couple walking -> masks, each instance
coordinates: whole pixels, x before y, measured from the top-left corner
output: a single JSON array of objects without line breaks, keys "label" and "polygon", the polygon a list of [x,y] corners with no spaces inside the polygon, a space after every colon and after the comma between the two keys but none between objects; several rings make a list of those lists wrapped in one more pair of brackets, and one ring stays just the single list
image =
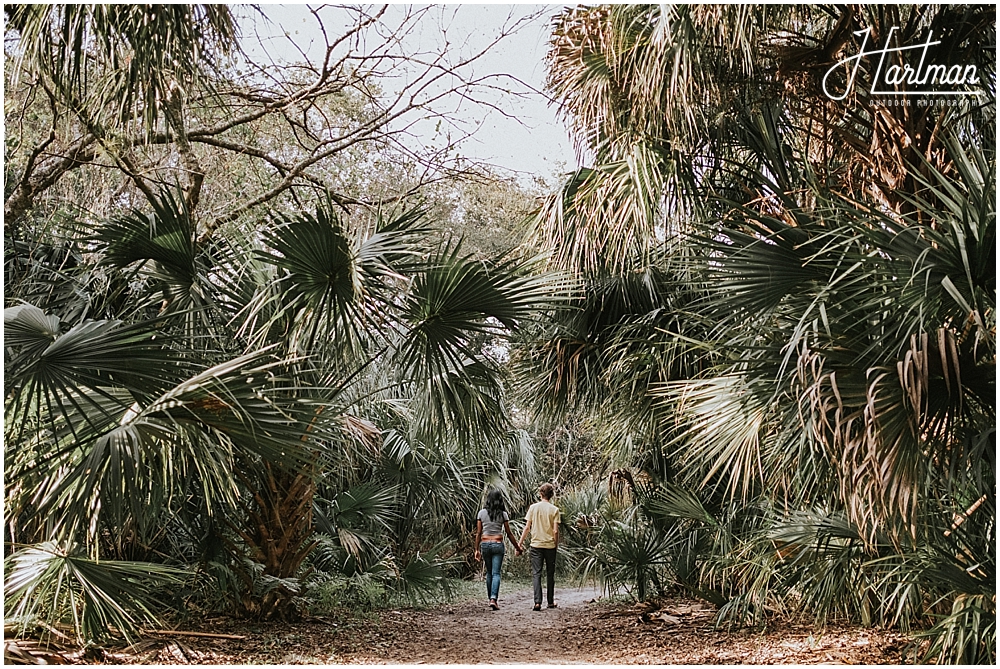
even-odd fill
[{"label": "couple walking", "polygon": [[514,546],[515,555],[522,555],[525,538],[531,533],[530,556],[533,576],[534,598],[533,610],[540,611],[542,603],[541,573],[544,564],[546,574],[547,608],[556,608],[554,601],[554,582],[556,551],[559,539],[559,509],[551,503],[554,492],[553,485],[544,482],[539,489],[540,500],[530,506],[526,514],[526,523],[519,542],[509,528],[509,516],[505,508],[502,493],[493,489],[487,496],[485,507],[478,512],[475,543],[476,547],[475,557],[485,561],[486,585],[490,608],[497,611],[502,562],[505,555],[504,530]]}]

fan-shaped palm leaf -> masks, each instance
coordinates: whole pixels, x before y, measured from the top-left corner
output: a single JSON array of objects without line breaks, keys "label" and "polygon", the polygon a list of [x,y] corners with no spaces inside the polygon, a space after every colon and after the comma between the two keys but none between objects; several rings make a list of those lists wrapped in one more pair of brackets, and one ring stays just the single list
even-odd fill
[{"label": "fan-shaped palm leaf", "polygon": [[185,575],[185,571],[158,564],[92,560],[51,542],[21,548],[5,560],[4,592],[8,614],[13,619],[20,619],[26,626],[39,619],[48,622],[51,629],[53,623],[71,625],[79,640],[101,638],[113,627],[129,638],[134,638],[140,624],[157,624],[153,609],[162,606],[151,591],[151,585],[177,584]]}]

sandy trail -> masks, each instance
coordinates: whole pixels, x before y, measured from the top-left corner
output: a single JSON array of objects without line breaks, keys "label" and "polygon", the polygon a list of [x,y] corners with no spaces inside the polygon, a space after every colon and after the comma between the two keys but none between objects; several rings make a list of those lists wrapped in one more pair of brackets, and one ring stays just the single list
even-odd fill
[{"label": "sandy trail", "polygon": [[427,609],[384,610],[371,617],[356,618],[350,615],[316,618],[298,623],[254,623],[225,617],[203,622],[198,630],[232,634],[232,638],[148,638],[128,652],[104,658],[113,663],[164,664],[561,664],[688,664],[711,665],[756,664],[900,664],[907,639],[897,631],[876,630],[847,625],[817,629],[804,620],[775,620],[765,629],[740,629],[730,632],[713,626],[714,610],[703,603],[677,596],[653,605],[596,601],[601,593],[593,588],[560,587],[557,581],[556,596],[557,608],[533,612],[531,587],[501,588],[500,611],[490,611],[485,598],[444,604]]},{"label": "sandy trail", "polygon": [[750,664],[899,664],[905,641],[898,632],[878,631],[849,626],[814,630],[810,625],[788,621],[766,630],[741,629],[732,633],[714,628],[712,608],[689,599],[675,599],[664,603],[663,613],[671,612],[669,624],[656,621],[656,614],[644,615],[647,605],[614,605],[595,601],[602,594],[594,588],[560,588],[557,581],[556,598],[558,608],[532,612],[532,589],[520,588],[501,596],[500,611],[490,611],[485,600],[452,604],[421,611],[406,610],[383,613],[379,630],[365,650],[343,653],[336,661],[363,664]]},{"label": "sandy trail", "polygon": [[516,664],[521,663],[584,663],[592,661],[580,653],[579,644],[562,632],[578,625],[581,618],[587,617],[587,607],[601,595],[600,591],[592,588],[560,588],[557,582],[555,600],[558,608],[534,612],[531,587],[501,593],[498,612],[489,609],[486,600],[460,603],[423,611],[404,611],[383,613],[383,619],[389,627],[405,627],[406,633],[395,636],[394,646],[383,650],[378,658],[354,658],[359,662],[418,663]]}]

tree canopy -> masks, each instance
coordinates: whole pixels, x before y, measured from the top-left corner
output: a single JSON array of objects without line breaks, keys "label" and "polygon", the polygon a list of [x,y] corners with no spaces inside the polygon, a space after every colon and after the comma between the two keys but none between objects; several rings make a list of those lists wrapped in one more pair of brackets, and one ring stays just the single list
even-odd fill
[{"label": "tree canopy", "polygon": [[[623,6],[567,8],[555,23],[549,55],[549,83],[587,163],[546,200],[534,223],[534,238],[549,251],[550,266],[575,273],[580,286],[571,310],[561,312],[520,349],[519,388],[542,418],[573,411],[589,414],[617,467],[611,482],[624,487],[640,512],[590,551],[591,566],[645,595],[647,584],[674,581],[720,605],[723,618],[759,620],[770,608],[799,607],[822,621],[839,614],[870,623],[916,625],[937,614],[924,659],[991,663],[995,644],[995,68],[993,12],[976,6]],[[925,53],[926,61],[971,64],[982,77],[947,105],[918,104],[901,80],[887,102],[859,83],[839,100],[823,92],[825,77],[846,54],[859,54],[864,38],[920,45],[940,37]],[[861,61],[858,82],[876,76],[877,59]]]},{"label": "tree canopy", "polygon": [[[716,624],[753,625],[785,612],[912,631],[916,661],[995,664],[996,536],[996,231],[995,11],[980,5],[579,6],[557,12],[548,46],[548,92],[574,137],[582,165],[547,193],[462,156],[460,135],[417,136],[430,121],[451,126],[454,104],[483,101],[500,76],[473,73],[482,52],[407,53],[402,37],[424,26],[429,9],[310,9],[323,44],[296,62],[268,63],[241,48],[242,8],[215,5],[7,5],[5,35],[5,597],[8,620],[23,634],[67,632],[83,643],[133,634],[168,611],[227,612],[262,620],[294,620],[320,591],[423,597],[472,572],[470,525],[482,493],[496,487],[519,509],[542,477],[558,484],[568,567],[640,600],[681,590],[716,605]],[[978,76],[949,82],[951,97],[914,89],[915,77],[894,79],[889,91],[862,84],[884,74],[868,44],[924,46],[922,62],[974,68]],[[521,25],[513,20],[499,29],[498,41]],[[913,59],[892,50],[897,71]]]}]

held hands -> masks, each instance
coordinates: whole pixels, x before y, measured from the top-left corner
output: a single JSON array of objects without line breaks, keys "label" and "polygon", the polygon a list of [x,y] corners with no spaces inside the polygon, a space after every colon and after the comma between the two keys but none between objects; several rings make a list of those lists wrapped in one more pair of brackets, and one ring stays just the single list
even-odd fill
[{"label": "held hands", "polygon": [[514,547],[515,549],[515,556],[519,556],[523,554],[523,550],[521,545],[515,543]]}]

